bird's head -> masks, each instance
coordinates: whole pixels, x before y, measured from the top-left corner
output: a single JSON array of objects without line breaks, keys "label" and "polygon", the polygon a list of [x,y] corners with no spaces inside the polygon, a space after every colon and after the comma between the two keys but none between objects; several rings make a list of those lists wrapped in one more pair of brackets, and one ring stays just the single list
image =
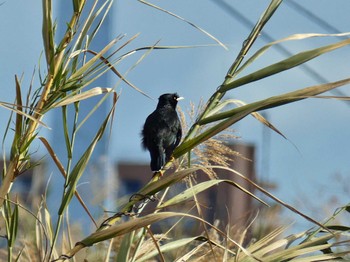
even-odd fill
[{"label": "bird's head", "polygon": [[181,100],[185,98],[181,97],[176,93],[167,93],[169,94],[164,94],[159,97],[158,107],[162,107],[166,105],[170,105],[174,108],[176,108],[177,103],[180,99]]}]

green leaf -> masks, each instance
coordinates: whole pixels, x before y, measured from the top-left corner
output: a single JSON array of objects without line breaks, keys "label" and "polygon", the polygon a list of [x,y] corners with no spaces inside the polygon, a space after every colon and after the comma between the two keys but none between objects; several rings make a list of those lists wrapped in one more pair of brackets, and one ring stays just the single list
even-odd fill
[{"label": "green leaf", "polygon": [[236,183],[230,180],[222,179],[218,179],[220,180],[211,180],[200,183],[194,186],[189,188],[172,198],[168,200],[162,204],[158,206],[159,209],[167,207],[173,205],[181,203],[193,198],[193,196],[208,189],[209,188],[214,186],[218,186],[221,183],[226,183],[238,188],[238,189],[242,191],[261,202],[262,203],[268,206],[266,203],[247,190],[242,187]]},{"label": "green leaf", "polygon": [[151,183],[147,185],[142,189],[137,194],[150,196],[160,191],[167,188],[167,187],[176,183],[180,181],[189,175],[192,174],[197,171],[202,169],[202,167],[192,167],[194,168],[190,168],[175,172],[174,174],[163,177],[162,179]]},{"label": "green leaf", "polygon": [[335,37],[348,36],[350,33],[330,34],[322,34],[310,33],[307,33],[303,34],[295,34],[276,41],[269,43],[260,49],[245,62],[236,72],[235,76],[236,76],[242,72],[242,71],[256,60],[262,55],[271,47],[274,45],[284,43],[282,42],[290,41],[301,40],[316,37]]},{"label": "green leaf", "polygon": [[[275,252],[275,253],[270,255],[264,256],[264,259],[266,259],[266,261],[284,261],[288,259],[291,259],[296,257],[314,253],[314,252],[323,250],[324,249],[329,248],[333,245],[331,244],[325,244],[325,242],[335,237],[331,234],[326,234],[325,236],[319,237],[312,240],[296,246],[288,248],[279,252]],[[263,253],[267,254],[272,251],[272,247],[270,244],[269,246],[263,249],[258,252],[259,254]]]},{"label": "green leaf", "polygon": [[113,46],[118,42],[119,38],[115,38],[98,53],[92,58],[88,61],[80,68],[74,73],[70,76],[69,80],[71,80],[78,79],[88,71],[95,63],[97,61]]},{"label": "green leaf", "polygon": [[90,246],[99,242],[113,238],[117,236],[123,235],[136,230],[150,225],[156,222],[169,218],[179,216],[183,216],[194,217],[187,214],[182,213],[168,212],[159,212],[161,213],[156,213],[133,219],[123,223],[110,227],[110,228],[93,233],[89,236],[78,243],[84,246]]},{"label": "green leaf", "polygon": [[12,247],[14,246],[17,235],[18,228],[19,224],[18,223],[19,213],[18,200],[16,200],[16,203],[13,212],[11,216],[10,226],[9,239],[9,246]]},{"label": "green leaf", "polygon": [[[260,34],[263,28],[273,15],[274,13],[282,2],[282,0],[272,0],[252,30],[247,38],[243,43],[243,46],[240,51],[234,62],[228,71],[227,76],[224,82],[224,84],[228,83],[235,75],[237,70],[239,66],[254,43]],[[217,99],[218,97],[222,98],[223,94],[221,91],[217,92],[216,92],[215,96],[218,95]],[[213,98],[212,103],[214,105],[216,101]]]},{"label": "green leaf", "polygon": [[[197,235],[196,237],[184,238],[177,240],[172,241],[166,244],[160,246],[160,249],[162,253],[178,249],[188,245],[192,243],[191,242],[195,241],[199,238]],[[152,258],[156,256],[158,254],[158,250],[152,250],[152,251],[143,255],[141,255],[143,256],[135,261],[138,262],[148,261]]]},{"label": "green leaf", "polygon": [[78,102],[103,94],[109,93],[115,91],[111,88],[108,88],[96,87],[81,93],[75,93],[75,92],[68,95],[59,101],[53,104],[52,107],[59,107],[64,106]]},{"label": "green leaf", "polygon": [[49,70],[50,68],[50,73],[53,73],[54,67],[55,66],[52,66],[54,54],[55,53],[54,40],[54,31],[52,21],[52,1],[50,0],[44,0],[42,1],[43,5],[43,15],[42,32],[44,47],[45,55]]},{"label": "green leaf", "polygon": [[176,158],[188,152],[194,147],[219,133],[250,114],[254,112],[283,105],[311,97],[338,87],[350,83],[350,78],[335,82],[309,87],[284,94],[272,97],[242,106],[225,112],[210,116],[199,121],[198,124],[202,125],[217,121],[221,119],[225,119],[214,126],[207,129],[200,134],[193,138],[185,141],[176,148],[173,154],[175,158]]},{"label": "green leaf", "polygon": [[228,50],[228,48],[220,41],[215,37],[200,27],[189,21],[176,14],[164,9],[160,7],[150,3],[143,0],[137,0],[140,2],[151,7],[161,11],[182,21],[183,21],[193,27],[199,31],[203,33],[213,40],[221,46],[226,50]]},{"label": "green leaf", "polygon": [[21,86],[18,78],[16,74],[15,78],[16,86],[16,106],[17,110],[16,117],[15,128],[14,137],[11,150],[11,160],[15,155],[23,153],[18,151],[20,151],[21,144],[20,146],[21,141],[23,124],[23,115],[18,112],[23,112],[23,107],[21,90]]},{"label": "green leaf", "polygon": [[17,156],[15,159],[11,160],[6,170],[6,174],[2,180],[1,186],[0,189],[0,207],[2,207],[6,198],[6,196],[10,190],[11,187],[13,183],[13,181],[15,177],[15,172],[16,164],[18,160]]},{"label": "green leaf", "polygon": [[125,234],[119,247],[116,261],[128,261],[131,248],[132,248],[132,244],[133,238],[135,234],[135,231],[133,231],[126,234]]},{"label": "green leaf", "polygon": [[58,214],[62,216],[63,212],[69,204],[71,200],[76,189],[77,184],[85,169],[88,163],[97,143],[102,137],[105,129],[113,113],[114,108],[115,104],[103,122],[94,138],[93,139],[89,146],[74,167],[71,173],[68,178],[67,185],[68,189],[65,193],[59,209]]},{"label": "green leaf", "polygon": [[345,40],[332,44],[318,48],[302,52],[299,53],[281,61],[276,63],[254,72],[238,79],[230,81],[220,87],[220,92],[226,92],[233,89],[244,85],[267,77],[284,71],[295,67],[313,59],[321,55],[335,50],[350,44],[350,39],[345,39]]}]

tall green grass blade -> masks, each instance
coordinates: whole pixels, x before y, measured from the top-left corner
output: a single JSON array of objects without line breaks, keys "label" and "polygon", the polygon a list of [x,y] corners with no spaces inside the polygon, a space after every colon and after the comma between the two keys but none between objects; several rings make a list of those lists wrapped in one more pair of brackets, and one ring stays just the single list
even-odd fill
[{"label": "tall green grass blade", "polygon": [[101,18],[97,23],[97,25],[93,30],[91,34],[91,39],[94,39],[97,34],[98,33],[101,26],[104,22],[107,16],[108,15],[114,1],[112,0],[107,0],[102,6],[99,10],[98,13],[102,12],[102,11],[105,7],[105,10]]},{"label": "tall green grass blade", "polygon": [[[108,70],[110,70],[121,79],[121,80],[134,89],[138,92],[150,98],[147,94],[126,79],[126,76],[121,74],[115,67],[115,64],[120,62],[123,58],[117,60],[115,63],[111,64],[108,59],[103,56],[101,56],[101,60],[108,66]],[[87,50],[85,51],[94,55],[97,55],[97,53],[91,50]]]},{"label": "tall green grass blade", "polygon": [[[274,241],[279,241],[280,238],[282,238],[282,234],[286,231],[287,227],[283,226],[281,226],[276,228],[271,232],[259,239],[254,243],[248,247],[246,248],[250,252],[255,254],[260,250],[274,243]],[[284,245],[288,245],[292,242],[296,240],[298,240],[306,235],[306,231],[301,233],[286,237],[286,238],[282,240],[285,241]],[[277,244],[277,246],[282,246],[282,244]],[[239,254],[237,255],[246,256],[243,254]]]},{"label": "tall green grass blade", "polygon": [[[103,98],[102,97],[93,108],[79,124],[76,128],[76,131],[78,131],[85,123],[91,116],[105,101],[109,96],[111,94],[113,94],[113,105],[114,107],[116,103],[119,98],[119,96],[114,91],[112,92],[113,91],[106,93]],[[113,121],[114,110],[112,113],[111,122]]]},{"label": "tall green grass blade", "polygon": [[226,50],[228,50],[228,48],[220,41],[215,37],[200,27],[189,21],[176,14],[173,13],[160,7],[150,3],[143,0],[137,0],[140,2],[151,7],[161,11],[182,21],[183,21],[202,33],[203,33],[213,40],[221,46]]},{"label": "tall green grass blade", "polygon": [[184,170],[178,171],[171,175],[167,176],[162,179],[155,182],[150,183],[140,190],[137,194],[150,196],[153,195],[158,192],[167,188],[168,186],[173,185],[191,174],[192,174],[197,171],[203,169],[202,167],[192,167],[194,168],[189,168]]},{"label": "tall green grass blade", "polygon": [[[278,252],[278,251],[271,255],[267,255],[263,257],[268,261],[278,261],[278,260],[282,261],[309,254],[309,253],[313,253],[317,251],[321,251],[325,249],[329,248],[333,246],[333,244],[327,244],[327,242],[335,237],[335,235],[329,234],[326,235],[321,237],[318,237],[314,239],[309,242],[299,245],[294,246]],[[257,253],[268,254],[272,251],[273,246],[269,245],[270,246],[266,247]]]},{"label": "tall green grass blade", "polygon": [[[67,173],[58,157],[57,156],[49,143],[44,137],[38,137],[41,142],[43,143],[56,166],[64,178],[67,179]],[[97,224],[88,208],[81,197],[78,191],[75,191],[75,195],[77,198],[79,202],[90,218],[91,220],[95,225],[97,228]]]},{"label": "tall green grass blade", "polygon": [[84,64],[84,65],[71,75],[69,79],[71,80],[80,79],[82,75],[86,75],[85,74],[94,64],[97,61],[109,50],[119,41],[119,38],[115,38],[107,45],[96,55]]},{"label": "tall green grass blade", "polygon": [[10,223],[10,231],[8,236],[9,240],[9,245],[12,247],[14,247],[15,242],[17,235],[19,224],[19,215],[18,198],[15,205],[14,206],[13,214],[12,212]]},{"label": "tall green grass blade", "polygon": [[[100,23],[104,20],[109,10],[111,5],[113,2],[113,0],[105,1],[97,11],[95,11],[98,1],[95,0],[95,1],[90,10],[88,16],[84,19],[84,23],[81,27],[81,29],[73,45],[71,53],[73,53],[81,49],[83,45],[84,39],[86,39],[85,48],[88,48],[91,42],[94,38],[100,27]],[[110,2],[109,6],[108,6],[106,11],[103,14],[103,16],[99,22],[97,27],[95,28],[91,34],[89,34],[91,27],[96,21],[97,18],[101,13],[107,4],[109,2]],[[78,64],[78,57],[77,57],[73,59],[72,64],[72,72],[75,72]],[[66,71],[69,65],[70,61],[68,60],[64,67],[63,67]]]},{"label": "tall green grass blade", "polygon": [[[341,250],[326,254],[318,255],[318,252],[322,252],[336,246],[340,245],[341,243],[346,244],[347,240],[345,243],[337,241],[340,237],[342,233],[341,232],[329,233],[323,236],[314,236],[308,243],[301,241],[309,234],[306,232],[302,232],[297,234],[293,234],[286,237],[281,237],[282,233],[287,229],[283,227],[275,229],[275,230],[256,242],[251,244],[247,249],[247,250],[262,261],[290,261],[288,260],[297,261],[321,261],[338,258],[346,254],[349,254],[349,251],[342,252]],[[239,261],[245,262],[251,261],[251,257],[243,253],[237,253],[236,259]]]},{"label": "tall green grass blade", "polygon": [[[349,254],[348,252],[341,252],[339,253],[331,254],[313,255],[312,254],[308,256],[300,258],[297,258],[293,259],[293,262],[314,262],[327,261],[338,262],[342,262],[348,260],[345,256]],[[341,258],[344,256],[346,258]]]},{"label": "tall green grass blade", "polygon": [[[346,226],[329,226],[329,224],[330,222],[335,220],[339,215],[345,211],[349,211],[350,204],[347,204],[347,205],[337,208],[334,212],[332,216],[331,215],[328,219],[327,218],[323,224],[324,226],[325,227],[331,230],[341,231],[346,232],[346,231],[350,231],[350,228]],[[320,227],[310,232],[309,236],[302,242],[306,242],[313,238],[314,238],[315,235],[323,231],[323,229],[324,228]]]},{"label": "tall green grass blade", "polygon": [[56,107],[67,106],[67,105],[82,101],[99,95],[109,93],[115,91],[111,88],[108,88],[96,87],[89,90],[78,94],[74,93],[68,95],[59,101],[53,104],[52,107]]},{"label": "tall green grass blade", "polygon": [[[175,172],[172,176],[167,176],[160,180],[155,175],[152,180],[136,193],[133,196],[129,201],[122,206],[121,212],[128,212],[134,205],[140,201],[142,201],[146,198],[152,196],[160,191],[165,189],[169,186],[174,184],[180,181],[194,172],[204,168],[200,167],[195,167]],[[110,217],[99,227],[97,231],[102,231],[108,228],[122,218],[119,215]]]},{"label": "tall green grass blade", "polygon": [[180,146],[175,149],[174,153],[174,157],[178,157],[190,151],[194,147],[224,130],[253,112],[280,106],[307,98],[333,89],[350,83],[350,78],[322,85],[318,85],[298,90],[281,95],[276,96],[255,102],[212,116],[210,116],[199,121],[198,124],[202,125],[217,121],[224,119],[224,120],[214,126],[207,129],[202,133],[191,139],[183,142]]},{"label": "tall green grass blade", "polygon": [[108,123],[109,122],[114,109],[114,105],[112,109],[109,113],[103,122],[94,138],[87,149],[74,167],[71,173],[68,178],[67,183],[67,190],[65,193],[58,212],[59,215],[62,215],[65,209],[66,209],[70,202],[76,189],[77,184],[85,169],[88,163],[97,143],[102,137],[104,133],[104,131]]},{"label": "tall green grass blade", "polygon": [[172,212],[159,212],[161,213],[156,213],[133,219],[121,224],[119,224],[102,231],[97,231],[81,241],[79,243],[84,246],[90,246],[99,242],[113,238],[136,230],[150,225],[156,222],[169,218],[179,216],[190,216],[187,214]]},{"label": "tall green grass blade", "polygon": [[86,1],[87,0],[73,0],[73,9],[75,13],[81,13]]},{"label": "tall green grass blade", "polygon": [[[35,244],[37,251],[38,249],[38,256],[40,260],[40,261],[44,261],[44,260],[46,256],[48,244],[49,239],[48,238],[45,227],[42,223],[43,219],[42,213],[43,205],[43,199],[38,207],[38,211],[36,217],[37,217],[35,225]],[[43,246],[44,244],[45,248],[43,250]]]},{"label": "tall green grass blade", "polygon": [[334,82],[308,87],[287,93],[280,95],[275,96],[262,100],[245,105],[234,109],[205,118],[198,123],[202,124],[206,124],[217,121],[237,116],[238,118],[235,122],[239,120],[241,116],[245,117],[248,110],[251,114],[253,112],[271,108],[283,105],[301,100],[312,97],[350,83],[350,78],[345,79]]},{"label": "tall green grass blade", "polygon": [[44,127],[50,129],[45,123],[36,118],[29,114],[28,114],[21,110],[17,110],[16,107],[18,106],[10,103],[2,102],[0,102],[0,107],[2,107],[15,113],[24,116],[26,118],[30,119],[31,121],[36,123],[36,124]]},{"label": "tall green grass blade", "polygon": [[68,159],[72,159],[72,155],[73,155],[72,151],[72,147],[70,139],[69,131],[68,118],[68,108],[65,106],[63,106],[61,110],[62,114],[62,118],[63,134],[65,140],[65,144],[67,153],[67,157]]},{"label": "tall green grass blade", "polygon": [[[177,217],[188,217],[196,219],[196,217],[188,214],[183,213],[171,212],[158,212],[160,213],[155,213],[133,219],[128,221],[121,224],[115,225],[105,230],[95,232],[86,238],[79,242],[80,248],[90,246],[99,242],[113,238],[117,236],[123,235],[136,230],[150,225],[154,223],[168,218]],[[75,250],[70,250],[73,251]]]},{"label": "tall green grass blade", "polygon": [[2,182],[0,189],[0,206],[1,208],[4,204],[5,199],[7,199],[7,195],[10,190],[12,186],[15,175],[16,164],[18,160],[18,159],[17,155],[13,160],[11,160],[9,164],[6,168],[6,172],[5,170],[3,171],[7,174],[3,177]]},{"label": "tall green grass blade", "polygon": [[254,72],[250,74],[235,80],[230,81],[219,88],[220,92],[226,92],[233,89],[244,85],[267,77],[284,71],[295,67],[313,59],[321,55],[335,50],[341,48],[350,44],[350,39],[345,39],[345,40],[325,46],[307,51],[301,52],[288,58],[276,63]]},{"label": "tall green grass blade", "polygon": [[42,32],[45,55],[50,74],[54,73],[53,72],[54,66],[52,66],[55,49],[54,44],[54,32],[52,20],[52,1],[50,0],[42,0],[43,6],[43,15]]},{"label": "tall green grass blade", "polygon": [[116,261],[129,261],[129,256],[132,246],[133,248],[132,243],[135,235],[135,231],[128,232],[130,233],[125,234],[119,248]]},{"label": "tall green grass blade", "polygon": [[256,196],[249,191],[245,189],[238,184],[230,180],[223,179],[219,179],[217,180],[211,180],[200,183],[189,188],[177,195],[166,201],[156,208],[160,209],[185,202],[193,198],[193,196],[199,194],[199,193],[204,191],[211,187],[215,186],[219,186],[220,183],[226,183],[235,187],[244,192],[250,196],[254,198],[267,206],[269,205]]},{"label": "tall green grass blade", "polygon": [[[177,240],[172,241],[166,244],[160,246],[160,249],[162,253],[168,252],[174,250],[184,247],[191,244],[193,242],[194,242],[200,238],[201,237],[195,236],[197,237],[184,238]],[[136,262],[150,261],[149,260],[155,257],[158,253],[157,249],[147,253],[143,255],[138,260],[137,258]]]},{"label": "tall green grass blade", "polygon": [[[216,114],[227,106],[233,104],[237,106],[247,105],[243,101],[235,99],[229,99],[221,102],[209,113],[208,112],[207,117],[211,116]],[[274,131],[284,138],[287,139],[285,135],[280,131],[271,123],[265,118],[260,114],[257,112],[255,112],[250,114],[260,122]]]},{"label": "tall green grass blade", "polygon": [[274,41],[270,43],[261,48],[248,59],[236,72],[236,76],[241,73],[241,72],[255,61],[261,56],[271,47],[275,45],[283,43],[283,42],[300,40],[317,37],[344,37],[349,35],[350,33],[332,34],[321,34],[311,33],[307,33],[305,34],[295,34],[276,41]]},{"label": "tall green grass blade", "polygon": [[[261,32],[265,25],[269,20],[282,2],[281,0],[272,0],[269,5],[265,10],[258,22],[255,25],[248,37],[244,42],[242,47],[239,53],[231,66],[228,71],[225,79],[222,85],[223,86],[230,82],[234,79],[236,72],[246,55]],[[208,113],[210,113],[217,105],[221,100],[225,94],[224,90],[220,87],[210,98],[206,107],[198,118],[200,120],[206,117]],[[196,122],[190,129],[182,142],[186,142],[196,136],[200,128],[200,124],[199,126]]]},{"label": "tall green grass blade", "polygon": [[[20,150],[21,144],[21,139],[23,131],[22,129],[23,127],[23,115],[18,113],[16,115],[14,138],[12,144],[11,153],[11,157],[9,158],[13,159],[14,155],[21,154]],[[16,86],[16,103],[17,111],[15,112],[23,112],[23,107],[21,90],[21,86],[18,78],[16,74],[15,78]]]},{"label": "tall green grass blade", "polygon": [[[262,30],[266,24],[271,18],[282,2],[282,0],[272,0],[258,21],[245,41],[244,40],[243,46],[234,62],[229,69],[224,84],[228,81],[235,76],[237,70],[248,52],[258,37]],[[222,97],[221,95],[220,98]]]}]

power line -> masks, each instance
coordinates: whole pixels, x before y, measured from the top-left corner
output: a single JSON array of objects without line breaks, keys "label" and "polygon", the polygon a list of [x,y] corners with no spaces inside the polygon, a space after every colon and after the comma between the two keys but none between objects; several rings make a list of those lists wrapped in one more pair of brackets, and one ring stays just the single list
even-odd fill
[{"label": "power line", "polygon": [[[342,33],[339,29],[335,27],[323,19],[307,9],[301,5],[297,3],[292,0],[287,0],[289,1],[284,1],[284,3],[294,10],[299,14],[316,24],[327,32],[330,33]],[[340,37],[337,38],[342,39],[344,38],[339,36]]]}]

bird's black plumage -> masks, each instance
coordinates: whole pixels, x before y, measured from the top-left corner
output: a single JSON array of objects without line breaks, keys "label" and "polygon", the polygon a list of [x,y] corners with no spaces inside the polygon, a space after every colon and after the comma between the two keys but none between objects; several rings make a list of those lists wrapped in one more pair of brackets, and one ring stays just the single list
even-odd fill
[{"label": "bird's black plumage", "polygon": [[176,92],[172,94],[164,94],[160,96],[157,107],[154,112],[149,115],[146,120],[142,132],[142,146],[150,152],[151,161],[150,165],[153,172],[159,171],[170,158],[174,150],[180,142],[182,134],[182,130],[180,121],[176,111],[176,106],[179,99],[181,99]]}]

